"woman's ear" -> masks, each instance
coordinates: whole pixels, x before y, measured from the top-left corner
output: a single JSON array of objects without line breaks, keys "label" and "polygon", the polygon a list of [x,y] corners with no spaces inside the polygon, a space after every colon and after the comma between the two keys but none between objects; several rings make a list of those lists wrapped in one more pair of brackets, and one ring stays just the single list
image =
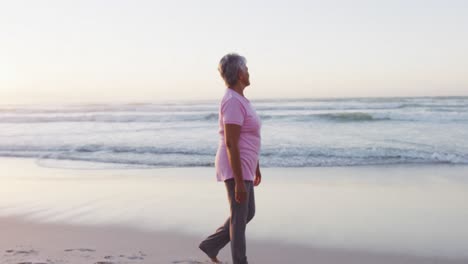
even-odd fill
[{"label": "woman's ear", "polygon": [[245,72],[243,70],[239,70],[238,73],[238,80],[243,81],[241,82],[245,81]]}]

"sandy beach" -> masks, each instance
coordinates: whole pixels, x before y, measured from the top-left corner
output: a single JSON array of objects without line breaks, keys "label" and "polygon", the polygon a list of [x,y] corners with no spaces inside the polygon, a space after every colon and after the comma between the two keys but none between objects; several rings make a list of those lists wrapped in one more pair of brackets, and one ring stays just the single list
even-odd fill
[{"label": "sandy beach", "polygon": [[[225,264],[468,264],[468,48],[468,0],[444,1],[191,1],[13,1],[0,1],[0,264],[208,264],[217,258]],[[241,179],[254,181],[243,188]]]},{"label": "sandy beach", "polygon": [[[0,225],[2,234],[0,240],[0,263],[10,264],[29,263],[77,263],[207,263],[208,259],[197,248],[199,241],[216,228],[227,215],[224,188],[216,182],[211,168],[202,168],[107,170],[82,170],[70,169],[72,164],[64,161],[61,168],[39,167],[34,159],[2,158],[0,162]],[[467,168],[462,166],[440,166],[418,167],[403,166],[398,168],[374,167],[279,169],[265,169],[263,186],[257,189],[258,214],[248,228],[248,255],[250,263],[359,263],[363,264],[430,263],[467,263],[466,247],[468,232],[464,224],[468,218],[466,209],[467,181],[463,179]],[[219,258],[230,263],[230,251],[226,246]],[[285,204],[294,204],[294,208],[285,208]],[[377,172],[386,177],[374,177]],[[294,174],[295,179],[287,178]]]},{"label": "sandy beach", "polygon": [[[183,235],[172,232],[148,232],[121,226],[80,226],[74,225],[34,223],[19,217],[1,217],[0,222],[2,229],[2,237],[0,241],[1,257],[1,263],[9,264],[30,263],[34,264],[51,263],[57,264],[68,263],[84,264],[95,263],[103,264],[120,263],[210,263],[204,255],[196,247],[200,237]],[[379,254],[367,252],[313,248],[289,245],[266,241],[251,241],[249,245],[249,257],[251,263],[343,263],[362,264],[383,263],[387,264],[406,263],[422,264],[427,263],[466,263],[466,260],[458,260],[434,257],[418,257],[406,255],[388,254]],[[229,249],[224,249],[219,256],[224,260],[230,260]]]}]

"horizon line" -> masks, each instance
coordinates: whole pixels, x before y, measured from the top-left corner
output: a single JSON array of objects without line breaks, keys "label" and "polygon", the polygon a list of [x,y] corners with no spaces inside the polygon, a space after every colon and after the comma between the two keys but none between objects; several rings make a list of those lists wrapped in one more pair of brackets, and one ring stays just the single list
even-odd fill
[{"label": "horizon line", "polygon": [[[136,104],[153,104],[157,103],[161,104],[168,103],[181,103],[204,102],[209,102],[218,101],[220,98],[212,99],[202,99],[199,98],[195,99],[176,99],[146,100],[136,100],[122,101],[118,100],[112,101],[104,101],[72,102],[73,101],[67,102],[48,102],[26,103],[10,103],[8,104],[0,103],[0,106],[19,106],[40,105],[44,105],[48,104],[53,105],[91,105],[114,104]],[[249,100],[254,101],[260,102],[265,101],[321,101],[338,100],[381,99],[402,99],[406,98],[419,99],[429,98],[448,99],[454,99],[458,98],[463,99],[468,99],[468,95],[447,95],[445,96],[441,95],[439,96],[367,96],[349,97],[345,96],[341,97],[298,97],[276,98],[253,98]]]}]

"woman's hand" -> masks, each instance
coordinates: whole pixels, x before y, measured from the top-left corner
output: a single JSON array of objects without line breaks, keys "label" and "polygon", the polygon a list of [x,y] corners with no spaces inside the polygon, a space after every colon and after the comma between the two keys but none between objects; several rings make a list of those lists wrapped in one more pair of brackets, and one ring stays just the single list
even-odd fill
[{"label": "woman's hand", "polygon": [[254,181],[254,186],[258,186],[261,182],[261,174],[259,162],[257,162],[256,173]]},{"label": "woman's hand", "polygon": [[235,199],[237,203],[241,203],[245,202],[247,198],[247,194],[244,182],[242,181],[241,180],[238,184],[236,181],[235,188]]},{"label": "woman's hand", "polygon": [[261,182],[261,174],[259,173],[257,174],[256,175],[254,181],[254,186],[258,186]]}]

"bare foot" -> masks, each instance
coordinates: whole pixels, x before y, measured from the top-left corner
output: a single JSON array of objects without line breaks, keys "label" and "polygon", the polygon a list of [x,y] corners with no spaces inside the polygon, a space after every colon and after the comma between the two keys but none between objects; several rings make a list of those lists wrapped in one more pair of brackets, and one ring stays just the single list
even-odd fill
[{"label": "bare foot", "polygon": [[223,263],[218,259],[217,259],[216,255],[215,257],[210,257],[202,245],[200,243],[199,247],[204,253],[208,255],[208,256],[212,262],[212,263],[216,263],[221,264]]},{"label": "bare foot", "polygon": [[221,261],[216,258],[218,257],[213,257],[215,258],[210,258],[213,263],[223,263]]}]

